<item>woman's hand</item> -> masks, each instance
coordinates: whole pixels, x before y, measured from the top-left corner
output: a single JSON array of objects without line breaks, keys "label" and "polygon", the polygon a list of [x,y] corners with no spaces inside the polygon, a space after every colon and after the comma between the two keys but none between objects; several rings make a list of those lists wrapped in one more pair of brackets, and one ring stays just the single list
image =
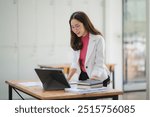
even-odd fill
[{"label": "woman's hand", "polygon": [[67,79],[66,77],[67,81],[70,81],[71,78],[68,77]]},{"label": "woman's hand", "polygon": [[96,76],[93,76],[89,79],[94,80],[100,80],[100,78]]},{"label": "woman's hand", "polygon": [[72,69],[71,68],[67,78],[67,81],[70,81],[73,75],[75,74],[76,70],[77,69],[73,68]]}]

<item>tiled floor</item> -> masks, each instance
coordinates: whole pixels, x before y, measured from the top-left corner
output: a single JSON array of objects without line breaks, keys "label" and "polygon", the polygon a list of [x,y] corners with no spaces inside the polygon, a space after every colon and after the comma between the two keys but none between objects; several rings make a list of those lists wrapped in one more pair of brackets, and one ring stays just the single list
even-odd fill
[{"label": "tiled floor", "polygon": [[138,91],[134,92],[125,92],[123,95],[123,100],[146,100],[146,91]]}]

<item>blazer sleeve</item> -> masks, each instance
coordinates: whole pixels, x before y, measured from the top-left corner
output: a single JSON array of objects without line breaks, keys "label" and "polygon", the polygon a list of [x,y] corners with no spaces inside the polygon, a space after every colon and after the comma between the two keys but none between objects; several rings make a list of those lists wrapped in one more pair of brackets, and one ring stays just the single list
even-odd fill
[{"label": "blazer sleeve", "polygon": [[105,68],[104,60],[105,56],[104,52],[105,54],[105,42],[103,37],[101,35],[98,39],[96,46],[96,50],[95,55],[96,53],[95,57],[94,66],[92,71],[91,76],[97,76],[97,77],[106,79],[108,77],[108,73],[106,69]]},{"label": "blazer sleeve", "polygon": [[78,62],[79,56],[79,51],[73,51],[73,57],[72,61],[71,68],[76,68],[77,70],[78,66]]}]

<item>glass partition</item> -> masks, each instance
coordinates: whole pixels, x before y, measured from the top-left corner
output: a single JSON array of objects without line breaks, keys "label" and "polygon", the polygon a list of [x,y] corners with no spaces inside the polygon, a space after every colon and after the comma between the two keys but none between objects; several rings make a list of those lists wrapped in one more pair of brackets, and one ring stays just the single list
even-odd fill
[{"label": "glass partition", "polygon": [[[145,83],[146,79],[146,0],[123,0],[123,55],[124,73],[124,86],[127,86],[127,87],[124,87],[126,91],[128,88],[128,86],[132,87],[129,90],[136,90],[145,88],[146,85],[145,85],[141,83]],[[133,84],[134,85],[134,89],[133,88]]]}]

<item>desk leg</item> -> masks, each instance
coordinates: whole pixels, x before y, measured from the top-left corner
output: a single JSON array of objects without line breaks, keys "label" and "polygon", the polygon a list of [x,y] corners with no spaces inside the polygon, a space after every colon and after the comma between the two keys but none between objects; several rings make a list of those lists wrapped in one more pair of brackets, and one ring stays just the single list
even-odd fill
[{"label": "desk leg", "polygon": [[113,87],[114,90],[115,88],[115,74],[113,70],[112,75]]},{"label": "desk leg", "polygon": [[114,95],[112,99],[114,100],[118,100],[118,95],[115,96]]},{"label": "desk leg", "polygon": [[12,100],[12,88],[9,84],[9,100]]}]

